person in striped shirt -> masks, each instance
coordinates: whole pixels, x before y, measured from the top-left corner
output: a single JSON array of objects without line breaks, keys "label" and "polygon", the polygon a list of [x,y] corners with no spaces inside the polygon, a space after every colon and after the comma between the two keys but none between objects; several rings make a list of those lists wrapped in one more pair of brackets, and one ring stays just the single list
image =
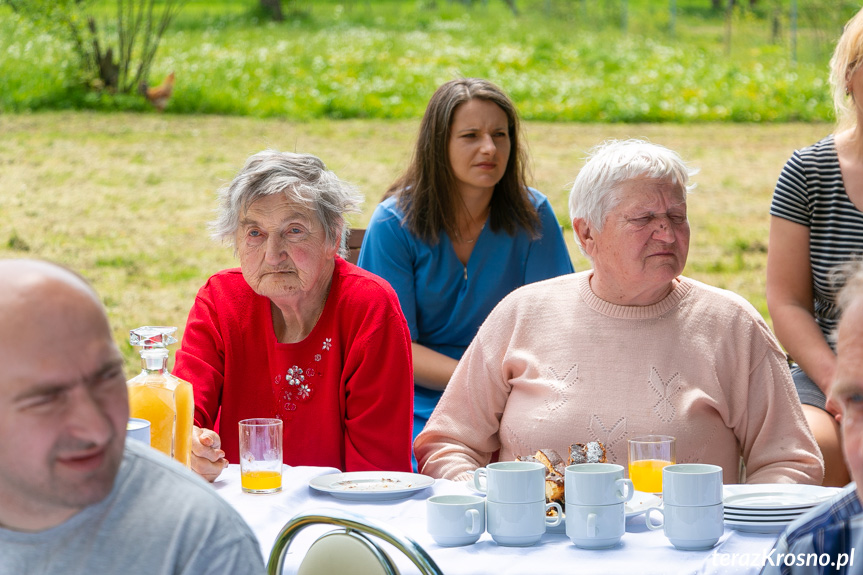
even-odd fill
[{"label": "person in striped shirt", "polygon": [[848,483],[849,475],[842,455],[838,407],[828,397],[836,373],[836,354],[829,336],[837,326],[839,314],[836,304],[837,283],[831,281],[832,269],[863,253],[863,77],[863,13],[862,9],[847,23],[831,60],[830,78],[837,118],[835,131],[815,144],[794,152],[778,178],[770,211],[771,217],[767,270],[767,302],[777,337],[793,360],[792,372],[804,412],[825,459],[825,485],[842,486]]}]

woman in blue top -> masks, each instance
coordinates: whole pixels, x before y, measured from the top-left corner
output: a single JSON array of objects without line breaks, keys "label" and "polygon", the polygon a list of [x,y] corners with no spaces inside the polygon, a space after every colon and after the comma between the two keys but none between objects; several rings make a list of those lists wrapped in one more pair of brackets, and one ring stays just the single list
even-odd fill
[{"label": "woman in blue top", "polygon": [[574,271],[558,221],[546,197],[525,184],[527,154],[520,141],[519,121],[515,106],[500,88],[485,80],[469,78],[450,81],[438,88],[429,103],[421,123],[416,147],[408,170],[392,185],[372,216],[360,252],[358,265],[386,279],[397,293],[411,332],[415,388],[413,437],[422,430],[463,353],[490,311],[506,294],[523,285]]}]

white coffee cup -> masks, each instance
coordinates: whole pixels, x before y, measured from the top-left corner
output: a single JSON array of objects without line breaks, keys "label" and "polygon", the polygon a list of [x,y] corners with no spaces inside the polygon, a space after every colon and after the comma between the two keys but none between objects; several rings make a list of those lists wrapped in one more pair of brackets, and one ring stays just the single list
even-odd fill
[{"label": "white coffee cup", "polygon": [[[714,547],[724,532],[724,505],[721,503],[716,505],[704,506],[679,506],[664,504],[662,508],[652,507],[647,510],[645,517],[645,522],[648,528],[653,530],[663,528],[666,536],[674,547],[683,550],[705,550]],[[654,524],[651,520],[652,511],[657,511],[663,515],[664,521],[660,524]]]},{"label": "white coffee cup", "polygon": [[[536,544],[545,533],[547,527],[554,527],[560,524],[562,515],[562,508],[557,502],[546,503],[544,498],[540,501],[528,503],[501,503],[488,500],[486,503],[487,519],[486,523],[488,532],[496,543],[503,546],[528,546]],[[556,516],[547,516],[547,510],[556,509]]]},{"label": "white coffee cup", "polygon": [[573,505],[566,501],[566,534],[577,547],[588,549],[602,549],[612,547],[618,544],[625,532],[625,503],[619,503],[610,505],[592,506]]},{"label": "white coffee cup", "polygon": [[531,503],[539,501],[545,501],[545,485],[546,469],[544,465],[536,462],[514,461],[512,462],[497,462],[478,469],[474,472],[473,483],[476,490],[487,494],[488,501],[493,501],[501,503]]},{"label": "white coffee cup", "polygon": [[676,464],[666,466],[663,470],[663,505],[684,506],[712,506],[723,502],[723,476],[721,467],[709,464]]},{"label": "white coffee cup", "polygon": [[126,437],[129,439],[139,440],[147,445],[151,445],[150,433],[151,425],[149,420],[138,418],[130,418],[127,424],[127,432]]},{"label": "white coffee cup", "polygon": [[477,541],[485,530],[485,498],[473,495],[440,495],[427,498],[427,530],[435,541],[442,546],[457,546],[473,544]]},{"label": "white coffee cup", "polygon": [[631,500],[634,494],[633,481],[624,478],[624,469],[621,465],[604,463],[588,463],[567,466],[565,470],[565,499],[568,504],[590,506],[600,506],[617,504]]}]

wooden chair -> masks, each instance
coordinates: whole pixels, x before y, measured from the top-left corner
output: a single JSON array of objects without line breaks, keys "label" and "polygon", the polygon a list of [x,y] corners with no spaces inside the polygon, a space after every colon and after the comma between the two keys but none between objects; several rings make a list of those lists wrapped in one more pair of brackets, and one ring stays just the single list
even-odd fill
[{"label": "wooden chair", "polygon": [[356,265],[358,260],[360,250],[366,229],[350,229],[347,240],[347,245],[349,252],[347,259],[348,262]]},{"label": "wooden chair", "polygon": [[309,526],[322,524],[335,526],[340,529],[326,533],[314,541],[304,556],[298,570],[298,575],[327,575],[335,573],[349,575],[398,575],[399,571],[390,558],[372,537],[385,541],[406,555],[423,575],[444,575],[426,551],[410,538],[400,534],[378,522],[339,509],[323,509],[315,512],[303,512],[290,519],[276,539],[268,560],[267,569],[268,575],[281,575],[285,558],[292,540],[300,531]]}]

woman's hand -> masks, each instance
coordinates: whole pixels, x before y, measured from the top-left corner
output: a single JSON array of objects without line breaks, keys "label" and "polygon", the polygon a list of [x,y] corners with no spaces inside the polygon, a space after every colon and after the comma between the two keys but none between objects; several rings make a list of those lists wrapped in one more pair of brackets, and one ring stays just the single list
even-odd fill
[{"label": "woman's hand", "polygon": [[191,469],[210,482],[214,481],[229,464],[225,457],[225,452],[220,449],[221,443],[219,435],[212,430],[193,426],[191,454]]},{"label": "woman's hand", "polygon": [[414,378],[415,384],[425,388],[441,391],[445,389],[457,365],[458,361],[415,342],[411,342]]}]

